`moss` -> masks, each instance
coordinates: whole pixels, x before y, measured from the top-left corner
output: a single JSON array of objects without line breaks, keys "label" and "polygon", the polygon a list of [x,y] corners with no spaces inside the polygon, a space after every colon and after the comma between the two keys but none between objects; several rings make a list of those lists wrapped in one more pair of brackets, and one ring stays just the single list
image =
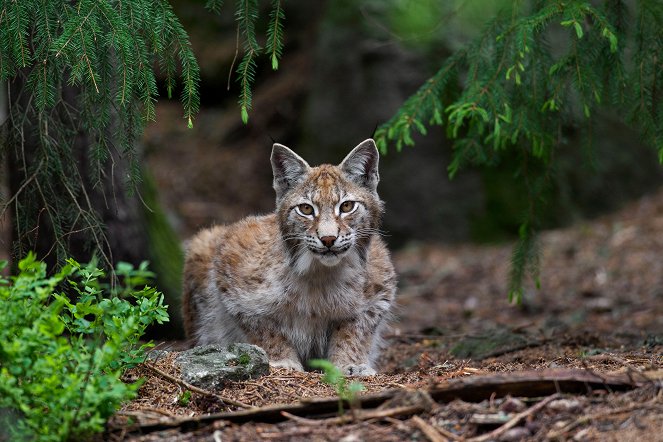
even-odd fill
[{"label": "moss", "polygon": [[246,353],[241,353],[239,356],[238,361],[239,359],[239,364],[245,366],[249,365],[251,361],[251,357]]}]

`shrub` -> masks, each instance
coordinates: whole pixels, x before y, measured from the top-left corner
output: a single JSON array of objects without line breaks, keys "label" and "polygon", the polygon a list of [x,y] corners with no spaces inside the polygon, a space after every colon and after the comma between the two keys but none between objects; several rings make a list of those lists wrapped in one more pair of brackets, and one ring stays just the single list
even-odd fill
[{"label": "shrub", "polygon": [[8,279],[0,278],[0,439],[79,440],[101,431],[106,421],[123,402],[135,396],[138,384],[125,384],[119,379],[123,370],[141,360],[150,343],[140,345],[139,340],[150,323],[168,321],[162,294],[144,285],[152,275],[144,264],[137,269],[127,264],[119,264],[116,272],[121,282],[117,284],[102,283],[104,273],[93,264],[83,266],[72,259],[54,276],[47,276],[46,265],[36,260],[32,252],[18,264],[19,274]]}]

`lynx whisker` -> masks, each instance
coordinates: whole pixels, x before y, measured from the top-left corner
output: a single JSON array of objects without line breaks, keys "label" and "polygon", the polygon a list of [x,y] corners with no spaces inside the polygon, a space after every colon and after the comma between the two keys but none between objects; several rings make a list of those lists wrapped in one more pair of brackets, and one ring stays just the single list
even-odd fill
[{"label": "lynx whisker", "polygon": [[287,235],[282,237],[282,239],[285,241],[300,240],[306,241],[307,237],[306,235],[298,234],[290,234],[292,235]]},{"label": "lynx whisker", "polygon": [[382,237],[386,237],[390,236],[387,231],[381,230],[383,229],[364,227],[366,228],[358,228],[356,231],[357,234],[370,236],[371,235],[377,235]]}]

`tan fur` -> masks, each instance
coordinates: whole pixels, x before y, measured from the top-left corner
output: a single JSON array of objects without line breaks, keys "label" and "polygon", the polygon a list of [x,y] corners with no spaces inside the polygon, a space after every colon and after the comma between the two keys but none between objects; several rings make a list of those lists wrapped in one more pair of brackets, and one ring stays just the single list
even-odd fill
[{"label": "tan fur", "polygon": [[[196,344],[247,342],[261,346],[268,352],[271,365],[303,370],[308,360],[314,358],[327,358],[351,375],[375,374],[374,362],[379,350],[382,332],[395,296],[395,274],[388,251],[378,232],[383,205],[376,192],[378,177],[377,167],[378,155],[372,140],[367,140],[354,149],[339,166],[325,165],[312,168],[302,159],[284,146],[275,145],[272,156],[277,204],[275,213],[268,216],[250,217],[228,226],[218,226],[201,231],[189,242],[184,271],[183,312],[187,336]],[[340,212],[342,202],[354,202],[352,213]],[[302,214],[302,203],[315,208],[315,214]],[[320,238],[333,239],[333,245],[326,245]]]}]

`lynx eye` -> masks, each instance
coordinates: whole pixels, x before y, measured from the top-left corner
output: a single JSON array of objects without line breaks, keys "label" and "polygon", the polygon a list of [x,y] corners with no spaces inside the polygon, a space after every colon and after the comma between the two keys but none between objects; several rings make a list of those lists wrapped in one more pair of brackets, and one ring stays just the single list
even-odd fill
[{"label": "lynx eye", "polygon": [[305,204],[300,204],[297,206],[297,210],[301,215],[308,216],[313,215],[314,211],[314,207],[309,204],[303,203]]},{"label": "lynx eye", "polygon": [[340,206],[340,212],[343,213],[350,213],[355,208],[356,202],[352,201],[344,201]]}]

